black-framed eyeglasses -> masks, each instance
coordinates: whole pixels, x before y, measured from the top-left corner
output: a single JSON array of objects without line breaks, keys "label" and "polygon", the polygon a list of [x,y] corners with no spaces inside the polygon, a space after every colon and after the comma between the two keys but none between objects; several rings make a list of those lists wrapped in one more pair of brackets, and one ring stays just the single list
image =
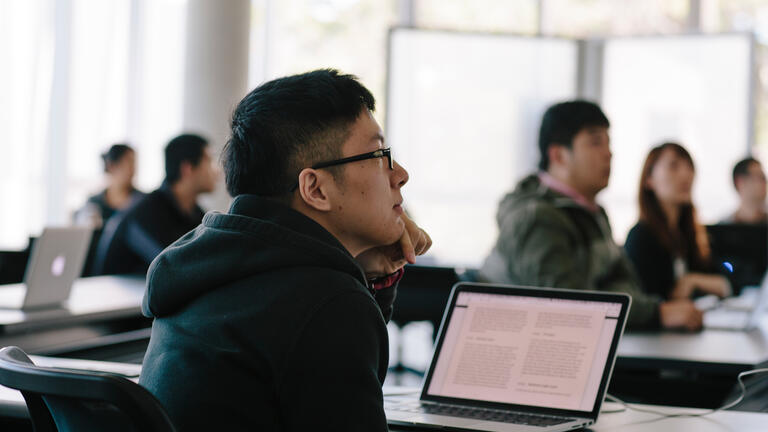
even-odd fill
[{"label": "black-framed eyeglasses", "polygon": [[[394,170],[394,162],[391,153],[391,148],[387,148],[379,149],[375,151],[348,157],[314,164],[309,168],[316,169],[326,168],[353,162],[371,159],[387,157],[388,161],[389,170]],[[297,181],[290,190],[292,192],[298,188],[299,184]]]}]

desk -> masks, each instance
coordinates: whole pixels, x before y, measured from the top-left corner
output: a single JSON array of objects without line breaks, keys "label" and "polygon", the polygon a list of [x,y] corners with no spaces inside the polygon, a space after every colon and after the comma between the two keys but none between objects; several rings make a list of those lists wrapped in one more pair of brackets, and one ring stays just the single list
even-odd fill
[{"label": "desk", "polygon": [[[69,300],[59,308],[26,311],[9,309],[0,309],[0,332],[4,334],[26,331],[37,328],[132,316],[140,312],[141,301],[144,293],[144,278],[132,276],[102,276],[96,277],[79,279],[74,282]],[[0,296],[11,298],[22,298],[26,289],[23,284],[12,284],[10,285],[0,285]]]},{"label": "desk", "polygon": [[[596,424],[586,430],[597,432],[633,432],[637,431],[670,432],[738,432],[765,431],[768,427],[768,414],[743,412],[739,411],[722,411],[703,417],[684,417],[666,418],[658,415],[629,410],[619,413],[601,414]],[[649,405],[637,405],[640,407],[668,413],[691,412],[701,412],[706,410]],[[603,410],[611,410],[621,408],[618,404],[604,403]]]},{"label": "desk", "polygon": [[[619,346],[615,370],[609,392],[631,400],[676,405],[696,406],[709,408],[718,406],[733,393],[736,383],[736,376],[743,371],[768,365],[768,317],[763,317],[759,327],[751,331],[704,330],[697,333],[667,332],[645,333],[625,333]],[[744,409],[763,409],[763,406],[739,406]],[[753,391],[765,392],[765,388],[754,387]],[[751,392],[750,396],[754,399],[755,394]]]},{"label": "desk", "polygon": [[[623,412],[600,415],[597,424],[587,430],[595,432],[612,432],[616,431],[627,432],[652,430],[656,432],[734,432],[765,431],[768,424],[768,414],[752,413],[737,411],[723,411],[700,418],[664,418],[658,415],[628,410]],[[34,363],[42,365],[108,371],[132,376],[140,373],[141,366],[118,363],[37,357],[33,357]],[[20,392],[0,386],[0,417],[27,418],[28,414],[23,398]],[[669,413],[688,412],[703,412],[696,409],[658,406],[637,405],[641,407]],[[621,406],[611,403],[604,403],[603,410],[615,410]],[[390,426],[391,431],[415,430],[412,428],[404,428],[397,426]],[[393,394],[397,392],[396,388],[385,389],[385,394]]]},{"label": "desk", "polygon": [[[0,346],[15,345],[32,354],[62,355],[69,354],[74,350],[104,345],[106,341],[148,338],[148,329],[152,321],[141,316],[141,302],[144,291],[144,278],[132,276],[102,276],[98,277],[78,279],[73,285],[69,301],[60,308],[44,310],[27,311],[7,309],[0,309]],[[19,297],[24,295],[25,286],[17,284],[12,285],[0,285],[0,296],[9,297]],[[128,332],[129,336],[113,336]]]},{"label": "desk", "polygon": [[[656,414],[645,413],[632,410],[601,414],[598,418],[598,422],[586,430],[596,432],[638,431],[671,432],[736,432],[763,431],[768,430],[768,414],[737,411],[722,411],[702,417],[686,417],[666,418]],[[667,413],[700,413],[708,410],[652,405],[636,405],[631,406]],[[397,399],[406,395],[417,395],[419,389],[410,387],[384,386],[384,394]],[[602,411],[614,411],[624,408],[618,404],[607,402],[602,405]],[[390,431],[412,431],[421,429],[412,427],[395,425],[390,427]]]},{"label": "desk", "polygon": [[758,328],[748,331],[706,330],[696,333],[668,332],[640,333],[626,332],[619,344],[617,365],[658,369],[691,369],[709,372],[730,373],[735,374],[768,363],[768,317],[763,317]]},{"label": "desk", "polygon": [[[724,411],[715,413],[705,417],[688,417],[666,418],[657,415],[628,410],[623,412],[600,415],[596,424],[585,430],[595,432],[720,432],[764,432],[768,427],[768,414],[742,412],[738,411]],[[688,408],[683,408],[649,405],[637,405],[641,407],[670,413],[685,412],[699,412],[704,411]],[[409,427],[390,426],[390,431],[435,430],[433,429],[421,429]],[[606,410],[617,409],[619,405],[606,402],[603,406]]]}]

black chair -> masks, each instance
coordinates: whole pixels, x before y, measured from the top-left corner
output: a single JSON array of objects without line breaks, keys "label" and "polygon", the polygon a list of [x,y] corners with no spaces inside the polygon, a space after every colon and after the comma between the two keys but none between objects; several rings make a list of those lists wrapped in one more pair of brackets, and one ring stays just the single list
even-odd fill
[{"label": "black chair", "polygon": [[36,366],[20,348],[11,346],[0,349],[0,384],[21,391],[26,402],[35,432],[104,430],[115,431],[175,431],[174,426],[157,399],[143,387],[123,377],[107,373],[53,368]]},{"label": "black chair", "polygon": [[[454,268],[448,267],[437,267],[414,265],[407,265],[402,279],[399,284],[396,299],[393,306],[393,314],[391,321],[401,329],[409,323],[419,321],[429,321],[433,328],[433,341],[436,336],[453,285],[460,280]],[[403,347],[402,341],[396,347],[398,362],[390,367],[390,371],[399,374],[408,372],[422,377],[425,371],[412,368],[402,363]]]},{"label": "black chair", "polygon": [[85,263],[80,277],[84,277],[99,276],[95,272],[95,265],[96,255],[100,239],[102,235],[103,228],[99,228],[93,230],[92,236],[86,256]]},{"label": "black chair", "polygon": [[114,240],[122,232],[126,230],[126,224],[123,223],[125,212],[124,210],[113,215],[105,224],[100,234],[99,239],[95,246],[92,263],[89,269],[90,273],[95,276],[104,275],[117,274],[122,272],[115,271],[115,257],[117,247]]},{"label": "black chair", "polygon": [[392,320],[399,326],[403,326],[411,322],[420,321],[428,321],[432,323],[435,335],[440,325],[451,290],[454,284],[460,280],[454,268],[450,267],[438,267],[414,265],[406,265],[403,277],[399,284],[396,298],[393,308]]},{"label": "black chair", "polygon": [[37,238],[30,238],[26,249],[18,251],[0,251],[0,284],[13,284],[23,282],[26,269],[30,255],[32,246]]}]

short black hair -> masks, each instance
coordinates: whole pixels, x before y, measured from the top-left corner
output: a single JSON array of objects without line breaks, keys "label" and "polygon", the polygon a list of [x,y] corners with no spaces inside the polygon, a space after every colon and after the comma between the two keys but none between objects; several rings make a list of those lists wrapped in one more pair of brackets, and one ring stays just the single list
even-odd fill
[{"label": "short black hair", "polygon": [[741,160],[734,166],[732,174],[732,179],[734,187],[736,187],[736,182],[738,177],[747,176],[749,173],[749,167],[752,163],[756,163],[760,164],[758,160],[752,157],[748,157]]},{"label": "short black hair", "polygon": [[243,98],[233,112],[231,122],[231,135],[222,152],[222,159],[227,190],[233,197],[242,194],[250,194],[278,198],[287,197],[299,171],[312,164],[340,157],[342,145],[349,133],[349,128],[366,109],[371,112],[375,110],[375,98],[353,75],[342,74],[335,69],[322,69],[276,79],[260,85]]},{"label": "short black hair", "polygon": [[539,148],[541,157],[539,165],[539,170],[546,171],[549,167],[548,149],[551,145],[556,144],[572,149],[573,139],[583,128],[598,126],[608,128],[610,124],[606,116],[596,103],[584,100],[574,100],[556,104],[548,108],[543,116],[539,134]]},{"label": "short black hair", "polygon": [[101,156],[104,166],[104,172],[108,172],[110,165],[118,162],[128,153],[134,151],[132,147],[125,143],[118,143],[113,145],[105,152],[101,154]]},{"label": "short black hair", "polygon": [[204,154],[205,149],[208,145],[208,141],[200,135],[192,134],[183,134],[171,139],[165,148],[165,183],[171,185],[175,184],[180,178],[181,172],[181,163],[188,162],[195,166],[199,164]]}]

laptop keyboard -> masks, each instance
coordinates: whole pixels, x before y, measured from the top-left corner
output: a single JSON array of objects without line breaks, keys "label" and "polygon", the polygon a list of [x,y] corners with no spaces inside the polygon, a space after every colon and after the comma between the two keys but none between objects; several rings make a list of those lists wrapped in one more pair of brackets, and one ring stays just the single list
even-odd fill
[{"label": "laptop keyboard", "polygon": [[544,427],[551,426],[572,421],[575,419],[540,415],[519,413],[501,410],[490,409],[444,404],[426,404],[418,402],[394,405],[386,407],[389,410],[416,413],[440,415],[450,416],[488,421]]}]

